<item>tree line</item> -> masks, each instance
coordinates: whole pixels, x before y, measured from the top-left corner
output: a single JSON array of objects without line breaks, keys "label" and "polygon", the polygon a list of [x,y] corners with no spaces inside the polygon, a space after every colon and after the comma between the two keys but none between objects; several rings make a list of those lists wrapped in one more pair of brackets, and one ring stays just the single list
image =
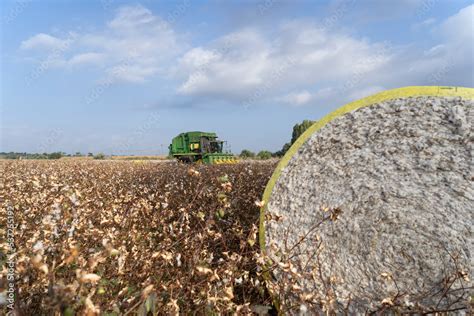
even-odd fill
[{"label": "tree line", "polygon": [[90,153],[86,155],[79,152],[77,152],[74,154],[68,154],[64,152],[40,153],[15,152],[0,152],[0,159],[41,159],[50,160],[59,159],[63,157],[91,157],[95,159],[104,159],[105,155],[101,153],[96,154]]},{"label": "tree line", "polygon": [[[278,158],[284,156],[293,143],[312,125],[316,122],[309,120],[304,120],[303,122],[295,124],[293,127],[292,134],[290,142],[285,143],[280,150],[273,152],[266,150],[262,150],[256,153],[246,149],[242,150],[239,156],[244,159],[249,158],[265,160],[274,157]],[[59,159],[63,157],[91,157],[95,159],[105,159],[105,155],[101,153],[94,154],[92,153],[84,154],[77,152],[74,154],[68,154],[64,152],[40,153],[12,152],[0,152],[0,159]]]},{"label": "tree line", "polygon": [[281,150],[275,152],[271,152],[267,150],[262,150],[257,153],[251,151],[246,149],[242,150],[239,156],[242,158],[256,158],[264,160],[274,157],[281,157],[285,155],[285,154],[291,146],[309,127],[315,123],[315,121],[309,120],[304,120],[303,122],[295,124],[293,127],[292,136],[290,141],[284,144]]}]

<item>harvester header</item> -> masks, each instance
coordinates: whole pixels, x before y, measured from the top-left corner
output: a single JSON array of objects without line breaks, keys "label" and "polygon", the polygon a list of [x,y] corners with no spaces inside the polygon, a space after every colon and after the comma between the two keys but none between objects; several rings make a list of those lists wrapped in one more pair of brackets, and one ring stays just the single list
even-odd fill
[{"label": "harvester header", "polygon": [[182,133],[172,139],[172,143],[169,145],[170,155],[178,159],[179,161],[192,163],[193,162],[199,162],[209,164],[234,163],[238,160],[232,154],[224,149],[224,145],[226,142],[218,139],[216,133],[212,132],[191,131],[189,132]]}]

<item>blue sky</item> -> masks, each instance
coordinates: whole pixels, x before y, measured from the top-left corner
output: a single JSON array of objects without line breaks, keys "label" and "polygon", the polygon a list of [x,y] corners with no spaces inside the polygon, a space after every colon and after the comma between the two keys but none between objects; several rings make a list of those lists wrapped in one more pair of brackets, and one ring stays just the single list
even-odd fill
[{"label": "blue sky", "polygon": [[2,0],[2,16],[0,151],[52,152],[103,152],[109,154],[157,154],[163,152],[174,135],[187,130],[215,131],[230,144],[234,153],[246,148],[253,150],[277,150],[290,139],[292,126],[303,119],[318,119],[345,103],[382,90],[411,85],[442,85],[473,86],[474,6],[471,1],[414,0],[384,1],[354,0],[320,1],[151,1],[98,0],[94,1]]}]

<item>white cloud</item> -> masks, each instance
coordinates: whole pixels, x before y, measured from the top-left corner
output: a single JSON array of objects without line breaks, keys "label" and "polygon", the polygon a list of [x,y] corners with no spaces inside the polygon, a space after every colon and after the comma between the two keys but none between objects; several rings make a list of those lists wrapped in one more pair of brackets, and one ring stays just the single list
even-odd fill
[{"label": "white cloud", "polygon": [[21,42],[20,49],[24,50],[39,49],[56,49],[61,47],[66,41],[44,33],[39,33]]},{"label": "white cloud", "polygon": [[[104,69],[104,80],[110,81],[119,81],[142,82],[152,77],[161,71],[184,50],[185,44],[174,31],[169,23],[157,16],[153,15],[151,11],[140,5],[134,6],[124,6],[117,9],[115,16],[108,22],[103,30],[90,33],[77,34],[74,44],[67,51],[61,51],[61,56],[57,56],[55,65],[65,67],[77,67],[88,64],[95,64]],[[57,38],[47,34],[40,33],[22,43],[20,48],[24,50],[36,47],[47,47],[54,48],[63,43],[66,39]],[[40,60],[50,56],[43,56]]]},{"label": "white cloud", "polygon": [[[426,19],[423,24],[433,29],[433,47],[424,50],[415,43],[396,46],[389,42],[372,42],[364,38],[358,38],[336,30],[329,31],[315,24],[294,20],[280,24],[271,35],[258,28],[250,28],[228,34],[209,43],[190,50],[180,59],[177,73],[181,75],[182,82],[178,89],[178,93],[188,95],[237,101],[244,104],[253,103],[264,103],[273,100],[294,105],[333,103],[340,104],[387,89],[411,85],[454,85],[473,86],[473,12],[474,4],[463,9],[435,26],[436,20]],[[315,91],[309,88],[323,85],[328,87]],[[281,96],[282,91],[288,91],[285,95]]]},{"label": "white cloud", "polygon": [[[473,75],[474,69],[474,29],[473,25],[474,9],[474,5],[470,5],[462,9],[457,13],[443,21],[439,25],[431,27],[434,41],[434,45],[421,54],[411,51],[406,52],[404,56],[400,56],[393,68],[394,77],[400,77],[398,82],[405,80],[407,84],[430,85],[445,85],[474,86],[474,80]],[[404,69],[410,69],[410,73],[402,73]]]},{"label": "white cloud", "polygon": [[429,27],[430,27],[435,24],[436,20],[435,18],[429,18],[417,23],[416,23],[412,25],[412,29],[416,31],[420,31]]},{"label": "white cloud", "polygon": [[349,99],[353,101],[354,100],[356,100],[372,95],[382,91],[386,89],[385,88],[380,86],[370,86],[357,90],[356,90],[349,95]]},{"label": "white cloud", "polygon": [[[366,40],[354,38],[342,33],[330,32],[311,23],[297,21],[280,24],[277,34],[271,36],[256,28],[241,30],[219,38],[207,46],[192,49],[180,59],[178,74],[185,74],[183,82],[177,91],[182,94],[211,97],[233,98],[241,101],[268,97],[284,89],[316,85],[322,82],[344,80],[355,71],[366,72],[375,71],[391,60],[390,52],[380,55],[379,51],[384,43],[372,43]],[[299,104],[310,102],[305,94],[295,93],[289,97]]]},{"label": "white cloud", "polygon": [[104,61],[105,55],[101,53],[94,53],[91,52],[87,53],[83,53],[75,55],[73,57],[68,60],[68,64],[72,66],[86,64],[97,64],[103,61]]},{"label": "white cloud", "polygon": [[184,76],[185,80],[178,89],[179,93],[190,95],[225,95],[237,97],[245,95],[251,92],[253,88],[257,87],[263,83],[267,79],[272,66],[268,57],[270,47],[264,38],[257,31],[250,29],[245,29],[222,37],[217,39],[207,48],[195,48],[187,52],[180,60],[177,72],[180,76]]},{"label": "white cloud", "polygon": [[157,19],[150,10],[140,5],[134,6],[125,6],[118,8],[115,18],[106,24],[112,29],[125,30],[127,31],[139,28],[143,26],[153,26]]},{"label": "white cloud", "polygon": [[206,65],[210,63],[211,61],[219,59],[222,56],[216,52],[204,49],[202,47],[198,47],[190,50],[181,58],[181,64],[191,67],[201,67]]},{"label": "white cloud", "polygon": [[453,41],[459,42],[464,41],[471,41],[470,43],[472,44],[473,35],[474,31],[474,4],[469,6],[462,9],[456,14],[450,17],[445,21],[441,25],[440,29],[440,33],[447,39]]},{"label": "white cloud", "polygon": [[442,41],[440,44],[434,45],[431,49],[427,51],[427,55],[437,57],[443,55],[459,61],[465,61],[469,58],[472,63],[474,36],[474,5],[467,6],[454,15],[448,18],[438,26],[433,28],[433,33]]},{"label": "white cloud", "polygon": [[446,46],[442,44],[439,44],[432,47],[424,52],[424,55],[427,56],[431,57],[439,55],[446,49]]},{"label": "white cloud", "polygon": [[303,91],[291,93],[279,99],[281,101],[290,105],[299,106],[307,104],[311,101],[313,97],[310,92],[306,91],[308,90],[303,90]]},{"label": "white cloud", "polygon": [[[169,23],[141,5],[120,7],[102,30],[76,35],[72,44],[50,63],[58,67],[68,67],[95,66],[103,70],[104,80],[111,81],[143,82],[157,76],[177,82],[174,92],[179,95],[238,103],[261,103],[275,101],[296,105],[337,104],[380,91],[381,87],[392,88],[403,86],[435,84],[473,86],[473,27],[474,5],[469,6],[443,21],[428,18],[421,22],[424,29],[432,28],[431,48],[423,48],[415,42],[397,46],[387,42],[374,41],[345,32],[335,26],[330,29],[306,20],[287,20],[280,23],[276,22],[271,30],[256,26],[239,29],[191,48]],[[68,39],[40,33],[22,42],[20,48],[28,53],[35,48],[56,48],[65,43]],[[419,6],[418,1],[406,0],[415,7]]]},{"label": "white cloud", "polygon": [[306,105],[317,104],[322,101],[327,102],[337,97],[337,90],[331,87],[324,87],[326,88],[321,88],[315,91],[316,92],[311,92],[305,89],[297,92],[292,92],[280,97],[276,97],[275,101],[279,102],[293,106],[301,106]]},{"label": "white cloud", "polygon": [[146,78],[147,78],[155,74],[158,70],[157,68],[150,65],[132,64],[125,64],[123,65],[118,65],[110,68],[106,70],[108,77],[107,81],[113,80],[131,82],[137,83],[144,82]]}]

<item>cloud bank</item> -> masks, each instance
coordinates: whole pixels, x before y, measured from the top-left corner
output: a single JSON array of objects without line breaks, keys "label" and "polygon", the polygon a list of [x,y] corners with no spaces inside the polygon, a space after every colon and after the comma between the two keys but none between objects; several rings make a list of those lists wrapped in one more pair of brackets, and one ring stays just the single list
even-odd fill
[{"label": "cloud bank", "polygon": [[474,39],[472,21],[474,14],[474,4],[467,7],[441,22],[429,17],[413,25],[413,32],[425,31],[433,36],[431,48],[422,47],[416,43],[394,44],[389,41],[375,41],[348,33],[335,21],[329,29],[327,23],[298,19],[275,22],[271,32],[263,26],[253,26],[235,30],[198,45],[192,45],[189,38],[175,29],[173,24],[140,5],[119,7],[114,16],[98,31],[80,34],[71,32],[66,36],[39,33],[21,42],[19,49],[25,54],[42,58],[55,50],[61,49],[67,41],[72,42],[56,56],[54,65],[60,68],[77,69],[83,67],[92,67],[101,71],[104,79],[138,84],[154,80],[168,81],[175,87],[169,95],[179,97],[191,97],[195,100],[211,100],[242,104],[276,103],[297,106],[317,105],[330,100],[348,100],[358,98],[384,89],[415,84],[424,85],[473,85],[473,47]]}]

